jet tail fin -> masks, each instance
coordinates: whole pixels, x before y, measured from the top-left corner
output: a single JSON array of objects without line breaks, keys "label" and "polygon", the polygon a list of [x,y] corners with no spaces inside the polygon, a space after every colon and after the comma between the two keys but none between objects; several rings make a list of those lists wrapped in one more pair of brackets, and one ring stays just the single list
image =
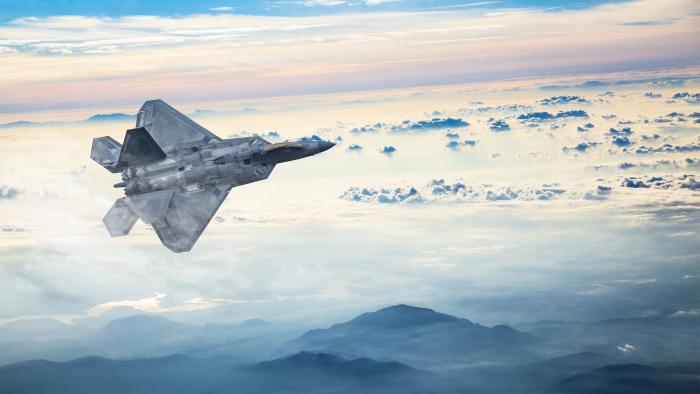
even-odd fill
[{"label": "jet tail fin", "polygon": [[91,158],[110,172],[115,173],[120,171],[117,167],[117,163],[123,146],[109,136],[105,136],[103,137],[95,138],[92,143]]},{"label": "jet tail fin", "polygon": [[125,202],[126,198],[121,198],[115,201],[115,202],[103,219],[103,222],[111,237],[123,236],[128,234],[139,217],[134,212]]},{"label": "jet tail fin", "polygon": [[130,166],[145,164],[163,159],[166,155],[161,148],[155,141],[144,127],[127,130],[123,144],[120,144],[112,138],[108,136],[101,137],[93,139],[91,154],[91,158],[110,172],[114,173],[119,172]]},{"label": "jet tail fin", "polygon": [[121,150],[117,161],[116,168],[120,170],[132,166],[145,164],[163,159],[166,155],[150,134],[143,126],[139,128],[127,130]]}]

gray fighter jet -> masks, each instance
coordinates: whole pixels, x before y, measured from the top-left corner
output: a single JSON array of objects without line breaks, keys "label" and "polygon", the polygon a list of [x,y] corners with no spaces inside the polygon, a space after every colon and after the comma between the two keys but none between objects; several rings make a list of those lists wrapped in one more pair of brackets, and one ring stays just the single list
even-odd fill
[{"label": "gray fighter jet", "polygon": [[278,163],[304,158],[330,149],[335,143],[320,140],[285,142],[272,144],[259,136],[225,139],[221,139],[161,100],[152,100],[144,103],[137,115],[136,128],[127,131],[122,145],[108,136],[93,139],[91,158],[112,173],[122,172],[122,181],[113,186],[125,189],[126,196],[117,200],[102,220],[112,238],[128,234],[138,218],[153,227],[164,245],[174,252],[185,252],[191,249],[233,187],[266,179]]}]

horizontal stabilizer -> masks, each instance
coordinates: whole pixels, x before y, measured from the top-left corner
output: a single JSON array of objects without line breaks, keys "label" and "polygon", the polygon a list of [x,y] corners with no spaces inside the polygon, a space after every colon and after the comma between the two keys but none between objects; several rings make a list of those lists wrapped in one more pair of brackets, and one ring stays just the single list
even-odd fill
[{"label": "horizontal stabilizer", "polygon": [[175,252],[187,252],[191,249],[210,221],[228,194],[228,188],[215,187],[207,189],[184,193],[176,191],[173,195],[171,205],[165,216],[165,225],[153,225],[162,243],[171,250]]},{"label": "horizontal stabilizer", "polygon": [[146,224],[154,224],[159,225],[163,223],[167,210],[173,195],[173,190],[163,190],[143,194],[133,195],[126,197],[125,202],[132,211]]},{"label": "horizontal stabilizer", "polygon": [[103,219],[103,222],[111,237],[123,236],[128,234],[138,218],[136,214],[126,205],[125,198],[121,198],[115,201],[115,202]]},{"label": "horizontal stabilizer", "polygon": [[109,136],[105,136],[103,137],[96,138],[92,141],[91,159],[95,161],[109,171],[114,173],[120,171],[117,167],[117,162],[118,162],[122,145]]},{"label": "horizontal stabilizer", "polygon": [[142,127],[134,129],[127,130],[118,160],[116,168],[122,170],[128,167],[136,165],[141,165],[160,160],[166,157],[166,155],[161,148],[155,141],[146,129]]}]

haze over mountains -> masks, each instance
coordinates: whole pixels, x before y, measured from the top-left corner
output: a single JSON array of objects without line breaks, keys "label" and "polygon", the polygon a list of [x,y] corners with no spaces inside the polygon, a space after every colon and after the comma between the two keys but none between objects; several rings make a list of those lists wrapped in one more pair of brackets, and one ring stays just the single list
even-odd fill
[{"label": "haze over mountains", "polygon": [[[633,319],[584,323],[542,322],[525,325],[531,333],[503,325],[488,327],[429,309],[396,304],[323,329],[314,329],[301,334],[298,326],[252,320],[236,325],[210,324],[201,326],[175,322],[164,317],[144,314],[117,318],[99,327],[87,324],[73,326],[50,320],[14,322],[0,326],[0,345],[5,365],[0,368],[0,391],[8,393],[77,393],[84,392],[215,393],[224,392],[297,393],[404,392],[414,393],[493,392],[518,388],[522,392],[585,392],[590,389],[613,393],[692,393],[700,389],[700,354],[697,350],[698,317],[682,318],[664,323],[651,319]],[[676,334],[666,348],[659,347],[658,335],[662,336],[665,323]],[[618,342],[622,336],[635,344]]]}]

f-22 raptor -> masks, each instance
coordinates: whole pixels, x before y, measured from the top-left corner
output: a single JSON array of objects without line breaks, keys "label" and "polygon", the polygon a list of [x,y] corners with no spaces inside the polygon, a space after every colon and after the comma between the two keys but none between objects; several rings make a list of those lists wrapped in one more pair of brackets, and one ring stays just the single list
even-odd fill
[{"label": "f-22 raptor", "polygon": [[277,164],[311,156],[330,149],[335,143],[321,140],[304,140],[291,142],[271,143],[258,136],[224,139],[220,138],[161,100],[151,100],[144,103],[137,114],[136,127],[127,131],[122,145],[108,136],[93,139],[91,158],[112,173],[122,172],[122,181],[113,186],[124,189],[127,196],[117,199],[102,221],[112,237],[127,235],[139,218],[154,228],[162,243],[173,252],[187,252],[191,249],[233,187],[266,179]]}]

